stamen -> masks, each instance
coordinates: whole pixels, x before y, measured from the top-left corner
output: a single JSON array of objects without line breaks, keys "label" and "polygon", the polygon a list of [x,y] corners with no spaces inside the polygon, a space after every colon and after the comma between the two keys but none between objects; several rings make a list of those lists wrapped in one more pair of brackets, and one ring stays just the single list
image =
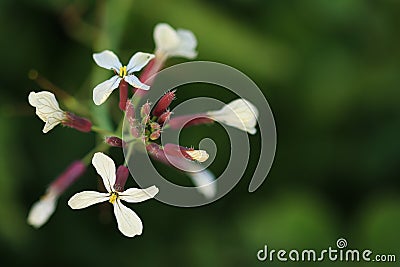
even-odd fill
[{"label": "stamen", "polygon": [[118,198],[119,196],[117,192],[112,192],[110,196],[109,202],[112,204],[114,204]]},{"label": "stamen", "polygon": [[127,75],[127,67],[125,66],[121,67],[120,66],[119,75],[122,79],[123,78]]}]

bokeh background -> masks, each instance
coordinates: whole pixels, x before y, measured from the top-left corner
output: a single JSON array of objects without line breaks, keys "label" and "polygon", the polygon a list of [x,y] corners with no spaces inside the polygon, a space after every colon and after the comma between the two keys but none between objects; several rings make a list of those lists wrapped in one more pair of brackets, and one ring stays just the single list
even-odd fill
[{"label": "bokeh background", "polygon": [[[56,0],[1,0],[0,5],[1,67],[0,132],[0,266],[9,266],[299,266],[299,263],[258,262],[256,254],[265,244],[274,249],[323,249],[336,246],[336,239],[347,238],[348,248],[372,250],[376,254],[395,254],[400,261],[400,184],[399,180],[400,152],[400,49],[400,2],[395,0],[314,0],[292,1],[268,0],[192,0],[78,1]],[[111,209],[106,205],[79,211],[71,211],[66,203],[72,194],[98,185],[93,167],[61,197],[56,212],[45,226],[38,230],[27,225],[26,218],[31,205],[44,193],[46,186],[74,160],[82,157],[96,144],[96,136],[58,127],[46,135],[40,133],[43,125],[27,102],[28,92],[42,90],[41,86],[27,76],[33,68],[56,86],[80,99],[90,107],[92,86],[110,75],[93,64],[91,53],[107,48],[113,49],[124,62],[136,51],[152,52],[153,47],[152,28],[159,22],[167,22],[173,26],[192,30],[198,38],[199,60],[209,60],[228,64],[244,72],[258,84],[267,98],[275,116],[278,135],[278,143],[275,161],[267,180],[255,193],[248,193],[247,188],[258,157],[259,135],[250,136],[253,151],[246,175],[230,193],[211,205],[190,209],[171,207],[154,200],[132,206],[144,221],[143,236],[132,239],[124,238],[117,229]],[[216,175],[223,170],[229,150],[222,127],[201,127],[185,132],[182,141],[185,145],[194,145],[204,137],[211,137],[217,142],[219,155],[210,168]],[[234,96],[205,87],[195,95],[179,91],[177,103],[194,96],[212,96],[228,103]],[[350,263],[324,261],[306,266],[346,266]],[[122,161],[120,150],[112,149],[111,153],[116,160]],[[168,64],[183,63],[184,59],[172,59]],[[398,263],[380,263],[379,266],[398,266]],[[373,263],[358,263],[357,266],[369,266]],[[173,177],[176,173],[170,170],[164,170]],[[116,94],[109,104],[116,103]]]}]

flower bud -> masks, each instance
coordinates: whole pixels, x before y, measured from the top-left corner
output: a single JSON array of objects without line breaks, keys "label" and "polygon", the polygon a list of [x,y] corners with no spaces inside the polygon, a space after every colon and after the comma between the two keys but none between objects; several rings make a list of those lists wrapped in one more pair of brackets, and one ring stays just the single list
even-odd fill
[{"label": "flower bud", "polygon": [[65,118],[62,122],[63,125],[66,126],[70,127],[82,132],[89,132],[91,131],[92,123],[88,119],[81,117],[78,116],[70,112],[65,112]]},{"label": "flower bud", "polygon": [[80,161],[76,161],[69,165],[69,166],[50,186],[51,188],[55,188],[59,195],[60,194],[67,188],[84,173],[86,169],[86,165],[82,162]]},{"label": "flower bud", "polygon": [[134,106],[131,100],[127,100],[126,103],[126,109],[125,107],[126,116],[129,122],[133,121],[135,118],[135,111]]},{"label": "flower bud", "polygon": [[75,181],[85,172],[86,166],[83,162],[79,161],[75,161],[49,186],[44,196],[42,196],[40,200],[34,203],[29,213],[28,218],[28,223],[36,228],[38,228],[45,224],[54,212],[56,208],[57,201],[60,194],[61,194]]},{"label": "flower bud", "polygon": [[168,155],[176,157],[183,157],[192,161],[195,161],[202,162],[206,161],[209,157],[208,153],[204,150],[195,150],[192,148],[186,148],[175,144],[171,144],[169,143],[164,146],[164,152]]},{"label": "flower bud", "polygon": [[142,134],[141,135],[142,131],[141,128],[136,121],[132,126],[131,124],[130,131],[131,135],[135,138],[139,138]]},{"label": "flower bud", "polygon": [[141,114],[141,118],[143,118],[150,115],[151,105],[151,103],[147,102],[142,106],[140,113]]},{"label": "flower bud", "polygon": [[105,142],[109,145],[113,147],[122,147],[124,145],[124,141],[121,139],[117,137],[113,136],[109,137],[107,137],[105,138]]},{"label": "flower bud", "polygon": [[161,128],[160,124],[159,124],[156,122],[151,122],[150,124],[150,128],[153,130],[159,130]]},{"label": "flower bud", "polygon": [[146,145],[146,149],[149,154],[156,159],[160,161],[166,163],[164,164],[169,164],[169,162],[166,157],[163,150],[159,145],[154,143],[149,143],[151,144]]},{"label": "flower bud", "polygon": [[160,137],[161,133],[161,131],[159,130],[155,130],[157,131],[152,132],[149,137],[151,141],[152,139],[153,141],[158,139]]},{"label": "flower bud", "polygon": [[172,113],[173,112],[171,112],[167,110],[168,111],[166,111],[158,118],[157,122],[162,125],[166,123],[169,119]]},{"label": "flower bud", "polygon": [[152,114],[157,117],[158,117],[164,113],[170,105],[171,103],[175,98],[175,91],[177,90],[175,90],[165,93],[157,103],[153,110]]},{"label": "flower bud", "polygon": [[119,97],[120,95],[119,104],[119,108],[123,111],[125,111],[126,107],[127,100],[128,96],[128,89],[129,85],[128,84],[124,79],[122,79],[119,84]]},{"label": "flower bud", "polygon": [[124,191],[124,187],[126,182],[129,175],[129,169],[126,167],[122,165],[118,167],[116,174],[116,181],[114,185],[114,189],[119,192],[120,192]]},{"label": "flower bud", "polygon": [[197,125],[215,123],[213,122],[215,121],[208,117],[204,114],[193,114],[189,115],[177,116],[172,118],[168,121],[168,125],[173,129],[180,129],[186,127]]}]

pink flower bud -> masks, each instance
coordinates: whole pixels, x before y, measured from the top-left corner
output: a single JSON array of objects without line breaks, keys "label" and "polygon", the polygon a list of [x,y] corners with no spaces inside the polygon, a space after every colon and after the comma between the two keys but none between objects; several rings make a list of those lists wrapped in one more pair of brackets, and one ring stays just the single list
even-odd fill
[{"label": "pink flower bud", "polygon": [[158,119],[157,122],[162,125],[168,121],[169,120],[172,113],[173,112],[171,112],[167,110],[168,111],[166,111],[162,114],[161,115]]},{"label": "pink flower bud", "polygon": [[149,154],[156,159],[164,163],[169,165],[170,164],[164,153],[164,152],[160,147],[159,145],[154,143],[149,143],[151,144],[146,145],[146,149]]},{"label": "pink flower bud", "polygon": [[152,139],[153,141],[158,139],[160,137],[161,133],[161,131],[159,130],[155,130],[157,131],[152,132],[149,137],[151,141]]},{"label": "pink flower bud", "polygon": [[105,142],[109,145],[115,147],[122,147],[124,145],[124,141],[121,139],[117,137],[113,136],[111,137],[107,137],[105,138]]},{"label": "pink flower bud", "polygon": [[152,114],[157,117],[158,117],[164,113],[171,103],[175,98],[175,91],[177,90],[175,90],[165,93],[157,103],[153,110]]},{"label": "pink flower bud", "polygon": [[120,81],[119,88],[120,97],[119,102],[119,108],[123,111],[125,111],[128,95],[128,88],[129,86],[127,82],[123,79]]},{"label": "pink flower bud", "polygon": [[141,118],[143,118],[150,115],[151,105],[149,102],[146,102],[142,107],[140,112],[141,116]]},{"label": "pink flower bud", "polygon": [[153,122],[151,123],[150,124],[150,128],[153,130],[159,130],[161,128],[160,124],[156,123],[158,122]]},{"label": "pink flower bud", "polygon": [[127,100],[126,102],[126,106],[125,110],[126,112],[126,116],[129,122],[130,122],[135,119],[135,110],[133,104],[131,100]]},{"label": "pink flower bud", "polygon": [[129,169],[126,167],[122,165],[118,167],[116,174],[116,181],[114,185],[114,189],[119,192],[120,192],[124,191],[124,187],[126,182],[129,175]]},{"label": "pink flower bud", "polygon": [[65,112],[65,120],[61,121],[64,126],[67,126],[75,129],[82,132],[90,132],[91,130],[92,124],[88,119],[80,117],[70,112]]},{"label": "pink flower bud", "polygon": [[180,146],[175,144],[169,144],[171,143],[164,145],[164,150],[165,154],[176,157],[181,158],[185,158],[194,161],[202,162],[206,161],[209,157],[208,153],[204,150],[196,150],[192,148],[188,148]]},{"label": "pink flower bud", "polygon": [[130,131],[131,135],[136,138],[139,138],[141,136],[142,130],[141,132],[141,127],[135,122],[132,126],[131,124]]},{"label": "pink flower bud", "polygon": [[150,115],[145,115],[142,119],[142,123],[141,121],[142,125],[146,125],[150,120]]},{"label": "pink flower bud", "polygon": [[79,161],[75,161],[59,176],[57,178],[49,187],[50,188],[58,193],[58,195],[64,192],[66,188],[67,188],[75,181],[84,173],[86,169],[86,165],[83,162]]},{"label": "pink flower bud", "polygon": [[195,125],[208,124],[214,123],[214,120],[213,120],[206,115],[204,114],[193,114],[191,115],[186,115],[174,117],[173,118],[169,120],[168,125],[173,129],[179,129]]},{"label": "pink flower bud", "polygon": [[186,153],[187,148],[174,144],[169,143],[164,146],[164,152],[167,154],[171,156],[178,157],[182,158],[183,157],[190,160],[193,160],[191,156],[190,155]]}]

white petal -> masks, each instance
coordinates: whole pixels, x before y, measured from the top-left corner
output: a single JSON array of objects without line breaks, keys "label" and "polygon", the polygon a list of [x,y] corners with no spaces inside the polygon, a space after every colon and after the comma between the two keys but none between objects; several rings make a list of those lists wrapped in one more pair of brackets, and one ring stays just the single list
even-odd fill
[{"label": "white petal", "polygon": [[135,75],[132,74],[130,75],[125,76],[125,81],[129,83],[132,86],[136,88],[138,88],[144,90],[149,90],[150,88],[151,87],[141,82]]},{"label": "white petal", "polygon": [[203,162],[207,160],[209,158],[209,154],[204,150],[186,150],[186,153],[189,154],[190,157],[199,162]]},{"label": "white petal", "polygon": [[177,56],[184,57],[190,59],[194,59],[197,55],[197,51],[195,51],[195,49],[197,45],[197,40],[195,36],[191,31],[182,29],[178,29],[177,31],[178,37],[179,35],[180,41],[179,46],[174,50],[169,52],[169,56]]},{"label": "white petal", "polygon": [[214,181],[215,177],[211,172],[206,169],[199,172],[189,172],[187,173],[191,178],[193,182],[196,186],[198,191],[203,194],[206,198],[210,199],[214,197],[217,191],[216,184]]},{"label": "white petal", "polygon": [[140,52],[136,52],[131,58],[127,66],[127,71],[130,75],[130,73],[139,71],[145,66],[149,63],[148,62],[154,58],[154,55],[152,54]]},{"label": "white petal", "polygon": [[151,187],[144,189],[130,188],[119,194],[121,200],[123,200],[132,203],[136,203],[144,201],[153,198],[159,191],[159,189],[155,186],[151,186]]},{"label": "white petal", "polygon": [[98,174],[102,177],[104,185],[107,191],[110,193],[113,191],[113,187],[115,183],[116,179],[116,170],[115,165],[112,159],[106,155],[100,152],[98,152],[93,155],[92,163],[96,170]]},{"label": "white petal", "polygon": [[82,209],[95,204],[106,201],[110,198],[108,193],[102,193],[94,191],[84,191],[79,193],[78,193],[73,196],[69,199],[68,204],[72,209]]},{"label": "white petal", "polygon": [[166,52],[176,49],[179,45],[180,40],[178,35],[176,31],[169,25],[165,23],[158,23],[155,28],[153,35],[156,46],[156,50],[160,50]]},{"label": "white petal", "polygon": [[117,221],[118,227],[118,228],[121,232],[123,234],[128,237],[132,237],[136,235],[140,235],[142,233],[143,227],[141,220],[136,213],[132,210],[123,205],[118,199],[114,205],[114,213]]},{"label": "white petal", "polygon": [[221,109],[217,111],[211,111],[207,113],[211,118],[215,120],[228,125],[248,132],[255,135],[256,131],[255,127],[257,123],[258,113],[259,115],[257,108],[253,104],[248,101],[244,99],[237,99],[226,105]]},{"label": "white petal", "polygon": [[28,223],[36,228],[40,227],[47,222],[50,217],[54,212],[56,207],[57,201],[57,196],[45,195],[44,197],[35,203],[32,207],[30,211],[27,219]]},{"label": "white petal", "polygon": [[106,101],[110,95],[119,85],[121,78],[115,75],[111,78],[110,79],[103,82],[96,86],[93,90],[93,100],[96,105],[100,105]]},{"label": "white petal", "polygon": [[64,111],[61,110],[57,101],[53,93],[47,91],[37,92],[39,93],[31,92],[28,97],[28,100],[31,105],[36,108],[36,113],[40,119],[46,123],[42,132],[46,133],[49,131],[62,121],[65,117]]},{"label": "white petal", "polygon": [[117,71],[119,71],[120,67],[122,67],[122,65],[120,61],[116,55],[111,51],[107,50],[101,51],[103,52],[93,54],[93,58],[97,65],[104,68],[109,69],[113,69]]}]

